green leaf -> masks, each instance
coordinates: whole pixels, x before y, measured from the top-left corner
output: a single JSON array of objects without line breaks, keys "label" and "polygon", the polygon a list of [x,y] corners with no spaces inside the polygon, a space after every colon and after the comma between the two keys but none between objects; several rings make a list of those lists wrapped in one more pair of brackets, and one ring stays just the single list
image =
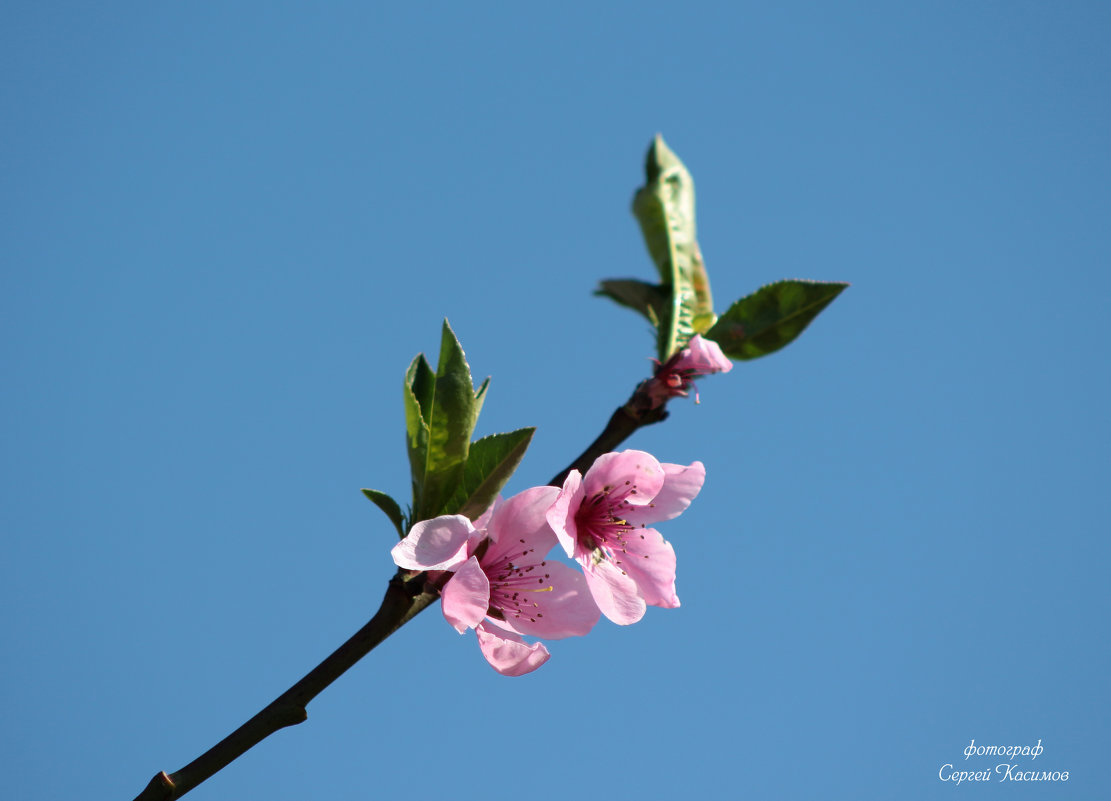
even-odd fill
[{"label": "green leaf", "polygon": [[399,537],[405,537],[405,519],[398,503],[390,496],[386,493],[371,489],[365,488],[361,490],[364,495],[375,504],[384,512],[394,525],[397,530]]},{"label": "green leaf", "polygon": [[418,413],[427,425],[429,411],[434,399],[436,377],[423,354],[418,354],[408,369],[406,377],[406,386],[411,392],[418,405]]},{"label": "green leaf", "polygon": [[423,354],[418,354],[410,365],[406,373],[404,389],[404,397],[407,433],[411,441],[415,443],[420,438],[422,427],[427,430],[427,416],[425,410],[430,408],[433,402],[435,387],[435,376]]},{"label": "green leaf", "polygon": [[404,388],[404,402],[407,436],[407,448],[411,469],[412,490],[415,508],[416,499],[421,495],[424,479],[424,468],[427,461],[429,431],[425,409],[430,410],[433,404],[435,385],[435,377],[423,354],[417,354],[407,371]]},{"label": "green leaf", "polygon": [[644,315],[654,327],[658,327],[660,318],[665,314],[671,293],[668,288],[634,279],[608,279],[600,282],[600,287],[594,294],[610,298],[620,305],[630,308]]},{"label": "green leaf", "polygon": [[697,331],[695,321],[704,328],[713,317],[713,307],[708,278],[697,241],[696,231],[694,182],[689,172],[658,134],[649,149],[646,159],[646,184],[637,191],[633,204],[633,212],[639,223],[649,252],[658,269],[663,290],[669,293],[658,314],[657,346],[660,362],[665,361],[684,346]]},{"label": "green leaf", "polygon": [[717,342],[728,357],[740,360],[754,359],[779,350],[795,339],[817,315],[850,284],[839,282],[822,282],[798,280],[784,280],[765,286],[733,304],[706,333],[706,337]]},{"label": "green leaf", "polygon": [[536,430],[530,427],[510,432],[491,435],[478,440],[471,444],[461,483],[444,509],[444,514],[461,514],[473,520],[483,513],[494,500],[518,466]]},{"label": "green leaf", "polygon": [[468,453],[471,437],[488,383],[484,382],[476,394],[462,347],[445,319],[443,327],[438,367],[434,375],[422,355],[415,359],[407,374],[406,420],[410,446],[409,450],[413,487],[413,520],[418,521],[437,516],[454,491],[462,476]]},{"label": "green leaf", "polygon": [[490,377],[487,377],[480,386],[474,393],[472,432],[485,400],[486,393],[490,382]]}]

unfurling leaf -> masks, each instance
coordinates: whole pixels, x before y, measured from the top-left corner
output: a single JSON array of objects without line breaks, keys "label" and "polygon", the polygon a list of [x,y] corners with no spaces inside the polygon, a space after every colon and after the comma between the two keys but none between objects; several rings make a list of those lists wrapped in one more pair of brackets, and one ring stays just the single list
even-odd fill
[{"label": "unfurling leaf", "polygon": [[399,537],[404,537],[406,533],[405,518],[398,503],[389,495],[381,491],[363,488],[362,493],[382,510],[392,522],[397,530]]},{"label": "unfurling leaf", "polygon": [[628,307],[644,315],[654,327],[658,327],[660,318],[665,315],[671,292],[667,288],[635,279],[608,279],[600,282],[600,288],[595,291],[596,295],[608,297],[620,305]]},{"label": "unfurling leaf", "polygon": [[435,388],[435,376],[423,354],[417,354],[407,371],[404,388],[404,404],[407,434],[407,447],[411,468],[414,502],[419,495],[423,485],[425,464],[427,460],[429,437],[429,429],[427,417],[432,408]]},{"label": "unfurling leaf", "polygon": [[[637,191],[633,204],[633,212],[639,223],[649,252],[658,269],[661,281],[659,290],[666,295],[658,314],[657,333],[658,358],[662,362],[681,349],[698,330],[695,323],[705,329],[713,319],[713,307],[708,279],[697,241],[694,186],[692,176],[658,134],[649,149],[646,159],[646,184]],[[627,296],[618,297],[606,284],[629,282],[604,282],[602,292],[625,305],[631,305]],[[647,311],[633,305],[647,315]],[[655,311],[654,305],[645,307]]]},{"label": "unfurling leaf", "polygon": [[407,372],[404,398],[413,489],[413,522],[428,519],[440,514],[462,477],[469,450],[470,440],[488,384],[487,379],[476,393],[462,347],[445,319],[443,328],[438,366],[434,375],[423,355],[418,355]]},{"label": "unfurling leaf", "polygon": [[779,350],[795,339],[817,315],[850,284],[839,282],[824,282],[797,280],[783,280],[765,286],[735,303],[706,331],[705,336],[717,342],[728,357],[740,360],[754,359]]}]

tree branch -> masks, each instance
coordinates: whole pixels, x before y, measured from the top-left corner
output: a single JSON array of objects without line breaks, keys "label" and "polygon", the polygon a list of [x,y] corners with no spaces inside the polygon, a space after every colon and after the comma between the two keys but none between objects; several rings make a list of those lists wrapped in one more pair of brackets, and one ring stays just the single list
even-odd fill
[{"label": "tree branch", "polygon": [[380,643],[439,597],[439,588],[427,583],[428,574],[401,570],[391,579],[380,609],[369,622],[308,674],[249,720],[205,753],[175,773],[159,772],[134,801],[166,801],[179,798],[266,738],[282,728],[298,724],[307,719],[306,707],[309,702]]},{"label": "tree branch", "polygon": [[641,427],[663,421],[667,418],[666,401],[654,400],[649,390],[652,379],[640,383],[625,405],[615,410],[603,431],[572,463],[549,481],[549,485],[560,487],[572,469],[584,474],[599,456],[613,451],[625,440]]}]

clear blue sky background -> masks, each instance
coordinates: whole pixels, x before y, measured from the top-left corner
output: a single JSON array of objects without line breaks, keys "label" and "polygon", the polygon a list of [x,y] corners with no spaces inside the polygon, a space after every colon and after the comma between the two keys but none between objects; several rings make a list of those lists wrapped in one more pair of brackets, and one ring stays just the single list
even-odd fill
[{"label": "clear blue sky background", "polygon": [[672,462],[704,461],[708,482],[691,512],[663,529],[678,550],[680,610],[653,610],[631,629],[603,622],[589,638],[553,643],[551,663],[527,678],[503,679],[430,609],[312,703],[307,724],[279,733],[193,793],[201,799],[485,799],[492,792],[544,799],[935,799],[955,794],[937,775],[944,763],[990,768],[1002,759],[963,760],[968,744],[1044,744],[1034,768],[1070,771],[1067,784],[961,786],[962,797],[1091,799],[1108,796],[1108,367],[1111,235],[1111,7],[1087,2],[450,4],[118,3],[14,2],[0,10],[0,359],[3,650],[0,654],[0,797],[130,799],[158,769],[177,770],[285,689],[370,617],[390,575],[391,526],[357,490],[408,491],[399,386],[415,352],[436,353],[441,319],[450,317],[477,377],[494,376],[479,434],[535,425],[540,429],[510,492],[544,482],[587,443],[648,370],[653,345],[643,320],[590,294],[601,277],[653,275],[628,206],[651,135],[661,131],[697,179],[700,235],[719,309],[762,284],[788,276],[853,282],[790,349],[702,383],[702,404],[674,403],[672,418],[630,442]]}]

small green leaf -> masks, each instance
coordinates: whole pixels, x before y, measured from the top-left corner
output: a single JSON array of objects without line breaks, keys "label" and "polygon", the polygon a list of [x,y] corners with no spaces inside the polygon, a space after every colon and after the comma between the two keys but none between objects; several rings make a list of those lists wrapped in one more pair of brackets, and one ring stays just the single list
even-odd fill
[{"label": "small green leaf", "polygon": [[[646,307],[657,312],[657,345],[659,360],[663,362],[683,347],[696,332],[695,320],[703,322],[714,314],[708,278],[697,241],[696,233],[694,184],[690,172],[657,134],[646,156],[646,184],[635,193],[633,212],[639,223],[649,252],[659,271],[663,291],[669,294],[657,310],[654,305]],[[619,302],[630,305],[607,291]],[[633,306],[647,315],[642,307]]]},{"label": "small green leaf", "polygon": [[362,491],[365,496],[379,507],[384,512],[394,525],[397,530],[399,537],[405,537],[405,519],[399,505],[392,497],[385,493],[376,490],[363,488]]},{"label": "small green leaf", "polygon": [[779,350],[795,339],[817,315],[850,284],[839,282],[822,282],[798,280],[783,280],[763,287],[733,304],[706,333],[706,337],[717,342],[728,357],[740,360],[754,359]]},{"label": "small green leaf", "polygon": [[429,429],[426,417],[426,410],[430,410],[433,404],[435,385],[435,377],[423,354],[417,354],[407,371],[404,388],[404,402],[407,436],[407,448],[411,469],[412,489],[415,509],[416,500],[422,493],[427,459],[429,436]]},{"label": "small green leaf", "polygon": [[668,302],[671,294],[669,288],[634,279],[608,279],[600,282],[600,286],[595,295],[608,297],[620,305],[630,308],[643,314],[655,327],[666,312]]},{"label": "small green leaf", "polygon": [[427,423],[431,407],[434,401],[436,376],[422,353],[416,356],[408,369],[406,375],[406,386],[411,392],[418,405],[419,416]]},{"label": "small green leaf", "polygon": [[425,409],[430,408],[433,402],[435,377],[423,354],[418,354],[410,365],[406,373],[404,393],[407,432],[411,440],[416,440],[419,436],[421,427],[427,427],[427,420]]},{"label": "small green leaf", "polygon": [[461,514],[473,520],[484,512],[494,500],[518,466],[536,429],[529,427],[510,432],[491,435],[478,440],[471,444],[462,480],[451,499],[445,506],[444,513]]},{"label": "small green leaf", "polygon": [[475,392],[469,367],[460,343],[445,319],[437,369],[434,375],[421,355],[414,361],[407,374],[406,419],[410,446],[409,451],[413,484],[413,521],[429,519],[439,514],[461,480],[477,415],[488,385],[488,380]]},{"label": "small green leaf", "polygon": [[474,393],[473,413],[473,418],[471,426],[472,432],[476,423],[485,400],[486,393],[490,383],[490,377],[487,377],[480,386]]}]

